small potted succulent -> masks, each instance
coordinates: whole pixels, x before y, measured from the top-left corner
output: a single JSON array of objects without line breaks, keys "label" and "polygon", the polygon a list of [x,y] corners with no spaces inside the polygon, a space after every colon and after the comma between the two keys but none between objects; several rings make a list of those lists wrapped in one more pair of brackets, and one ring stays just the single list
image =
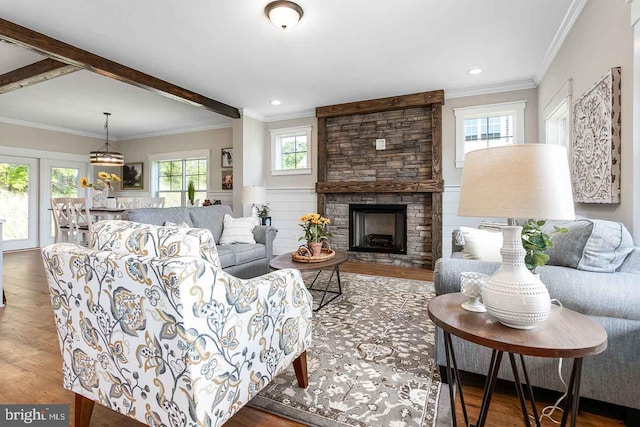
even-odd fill
[{"label": "small potted succulent", "polygon": [[257,212],[258,217],[261,219],[261,224],[264,225],[271,225],[271,218],[269,215],[270,209],[269,204],[261,204],[263,205],[258,205],[256,206]]},{"label": "small potted succulent", "polygon": [[193,180],[189,180],[187,193],[190,206],[194,206],[195,204],[195,185]]}]

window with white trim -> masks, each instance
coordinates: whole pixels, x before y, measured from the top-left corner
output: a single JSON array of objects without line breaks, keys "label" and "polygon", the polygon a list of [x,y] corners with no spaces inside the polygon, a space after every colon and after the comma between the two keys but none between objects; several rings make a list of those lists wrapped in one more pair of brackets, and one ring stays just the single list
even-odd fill
[{"label": "window with white trim", "polygon": [[152,192],[165,199],[165,207],[186,206],[188,199],[188,191],[189,183],[193,182],[195,189],[195,199],[201,201],[205,199],[207,190],[209,157],[208,150],[198,150],[192,152],[159,154],[155,155],[149,155],[153,170],[152,181]]},{"label": "window with white trim", "polygon": [[524,112],[526,101],[504,103],[470,107],[455,108],[454,112],[456,119],[456,167],[460,168],[464,167],[464,157],[467,152],[485,148],[524,143]]},{"label": "window with white trim", "polygon": [[303,127],[271,130],[271,140],[272,162],[271,171],[272,175],[306,174],[311,174],[311,126],[305,126]]}]

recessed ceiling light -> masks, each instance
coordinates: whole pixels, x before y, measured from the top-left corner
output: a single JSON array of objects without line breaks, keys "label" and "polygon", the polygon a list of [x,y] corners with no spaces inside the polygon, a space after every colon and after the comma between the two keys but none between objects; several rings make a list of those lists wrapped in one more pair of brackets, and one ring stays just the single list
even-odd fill
[{"label": "recessed ceiling light", "polygon": [[276,99],[275,99],[271,101],[271,105],[276,106],[281,105],[281,101],[280,101]]},{"label": "recessed ceiling light", "polygon": [[476,75],[481,73],[484,71],[480,68],[472,68],[467,71],[467,73],[470,75]]}]

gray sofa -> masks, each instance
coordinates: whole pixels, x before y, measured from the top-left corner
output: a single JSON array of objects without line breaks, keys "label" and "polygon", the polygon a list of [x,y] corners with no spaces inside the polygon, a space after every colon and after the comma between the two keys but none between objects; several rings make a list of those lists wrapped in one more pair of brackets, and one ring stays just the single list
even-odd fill
[{"label": "gray sofa", "polygon": [[[253,230],[253,234],[256,244],[237,243],[225,245],[217,245],[218,254],[223,270],[232,275],[243,279],[252,278],[269,272],[269,262],[273,254],[273,242],[277,233],[277,229],[270,226],[256,226]],[[214,205],[212,206],[187,208],[183,207],[132,209],[124,212],[121,219],[142,223],[157,225],[163,225],[167,222],[176,223],[185,223],[192,227],[209,229],[212,233],[215,241],[219,243],[223,228],[223,219],[226,214],[232,215],[231,208],[227,205]]]},{"label": "gray sofa", "polygon": [[[615,272],[607,273],[584,271],[562,266],[549,265],[537,269],[552,298],[558,299],[565,307],[587,315],[603,326],[608,335],[608,348],[601,354],[584,358],[580,396],[640,410],[640,364],[638,360],[640,353],[640,248],[629,248],[631,252]],[[451,258],[437,260],[434,273],[435,290],[438,295],[460,291],[460,272],[471,271],[491,274],[499,267],[500,263],[463,259],[454,235],[454,252]],[[486,375],[490,362],[490,350],[454,337],[453,342],[459,370]],[[527,357],[527,365],[532,385],[552,390],[565,391],[557,373],[558,359]],[[441,366],[446,366],[442,331],[438,328],[436,345],[437,363]],[[503,362],[498,376],[503,379],[513,380],[509,364]],[[566,360],[563,364],[563,378],[568,382],[571,362]]]}]

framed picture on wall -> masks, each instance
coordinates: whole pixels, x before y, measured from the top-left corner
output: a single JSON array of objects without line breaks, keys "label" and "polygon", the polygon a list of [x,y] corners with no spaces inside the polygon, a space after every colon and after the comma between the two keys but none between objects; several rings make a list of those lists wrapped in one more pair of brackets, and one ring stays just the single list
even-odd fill
[{"label": "framed picture on wall", "polygon": [[221,151],[221,166],[224,168],[232,168],[233,166],[233,148],[222,148]]},{"label": "framed picture on wall", "polygon": [[142,190],[144,181],[143,170],[143,162],[137,163],[127,163],[122,166],[122,179],[121,186],[123,190]]},{"label": "framed picture on wall", "polygon": [[221,184],[222,190],[232,190],[233,188],[233,170],[224,170],[222,171],[221,172]]}]

